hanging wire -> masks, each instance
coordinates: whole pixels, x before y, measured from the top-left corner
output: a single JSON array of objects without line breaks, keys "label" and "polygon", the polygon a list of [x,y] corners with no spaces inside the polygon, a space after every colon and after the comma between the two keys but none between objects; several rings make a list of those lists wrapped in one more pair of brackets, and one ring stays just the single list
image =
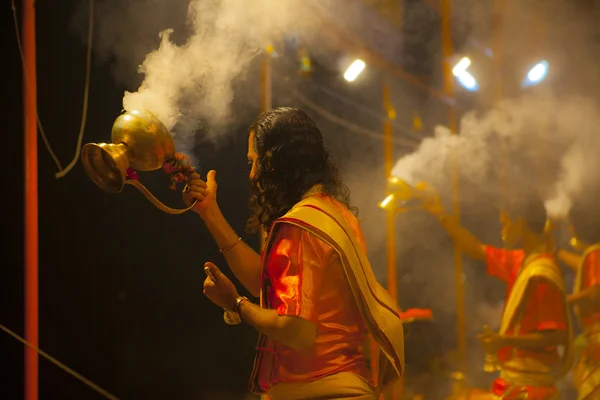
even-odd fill
[{"label": "hanging wire", "polygon": [[90,0],[89,5],[88,41],[86,60],[86,74],[84,92],[83,106],[82,115],[79,134],[74,157],[70,163],[64,170],[62,170],[55,174],[55,178],[62,178],[73,168],[79,159],[87,117],[89,93],[89,87],[91,71],[92,46],[93,30],[94,0]]},{"label": "hanging wire", "polygon": [[[63,169],[62,165],[58,159],[51,146],[43,128],[39,115],[36,108],[36,120],[39,131],[46,148],[51,156],[57,167],[59,172],[55,174],[55,178],[61,178],[71,171],[79,159],[81,148],[87,117],[89,93],[89,87],[91,72],[92,41],[93,37],[93,22],[94,0],[89,0],[89,16],[88,41],[86,59],[86,72],[82,116],[75,155],[70,164]],[[30,84],[25,68],[24,56],[16,8],[15,1],[11,0],[11,5],[14,24],[16,37],[22,64],[25,83],[26,85]]]},{"label": "hanging wire", "polygon": [[[340,93],[329,87],[323,85],[313,84],[320,91],[336,99],[342,103],[359,109],[364,113],[380,121],[384,121],[388,119],[385,113],[378,111],[367,105],[354,100]],[[392,126],[398,131],[405,134],[411,138],[420,141],[422,138],[414,132],[401,126],[397,122],[393,122]]]},{"label": "hanging wire", "polygon": [[83,376],[51,356],[30,343],[25,339],[16,333],[1,324],[0,325],[0,329],[26,346],[37,352],[41,356],[49,361],[86,385],[104,397],[109,400],[119,400],[118,398],[109,392]]},{"label": "hanging wire", "polygon": [[[310,108],[326,119],[343,127],[354,132],[373,139],[383,140],[383,136],[381,132],[376,131],[361,127],[346,120],[330,112],[311,101],[294,89],[292,93],[302,104]],[[412,150],[416,149],[419,144],[417,140],[398,138],[392,138],[392,142],[407,149]]]}]

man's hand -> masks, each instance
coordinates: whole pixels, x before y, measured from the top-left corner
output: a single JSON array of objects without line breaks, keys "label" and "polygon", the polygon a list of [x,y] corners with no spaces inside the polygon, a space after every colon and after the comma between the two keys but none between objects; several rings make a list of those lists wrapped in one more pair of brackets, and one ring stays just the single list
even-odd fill
[{"label": "man's hand", "polygon": [[193,209],[195,212],[201,215],[207,210],[217,205],[217,192],[216,171],[212,170],[208,172],[206,182],[200,179],[200,175],[195,172],[188,177],[188,181],[187,190],[183,192],[182,197],[188,207],[196,200],[198,200]]},{"label": "man's hand", "polygon": [[429,213],[434,216],[440,216],[444,214],[445,210],[440,198],[439,194],[435,193],[427,193],[424,197],[422,203],[422,207]]},{"label": "man's hand", "polygon": [[217,266],[212,263],[208,262],[204,266],[207,277],[204,282],[204,288],[203,293],[216,305],[226,310],[233,311],[235,308],[235,303],[239,295],[233,283],[223,274],[221,272]]},{"label": "man's hand", "polygon": [[480,341],[484,349],[487,354],[496,354],[500,348],[506,346],[505,340],[499,333],[489,331],[485,331],[484,333],[478,335],[477,337]]}]

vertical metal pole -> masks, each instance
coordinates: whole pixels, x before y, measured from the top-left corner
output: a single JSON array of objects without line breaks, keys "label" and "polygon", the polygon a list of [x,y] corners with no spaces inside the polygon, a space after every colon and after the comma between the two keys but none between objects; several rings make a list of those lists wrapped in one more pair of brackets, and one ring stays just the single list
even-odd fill
[{"label": "vertical metal pole", "polygon": [[[390,89],[388,79],[384,77],[383,88],[383,104],[386,115],[383,126],[384,130],[384,169],[386,182],[392,173],[393,163],[392,128],[392,121],[395,117],[395,113],[390,98]],[[395,212],[392,210],[387,212],[386,219],[386,226],[387,238],[386,243],[387,265],[387,273],[388,291],[397,304],[397,281],[395,235]]]},{"label": "vertical metal pole", "polygon": [[[460,360],[460,369],[462,373],[466,375],[467,367],[467,354],[466,325],[464,305],[464,292],[462,254],[456,245],[454,251],[455,278],[456,290],[457,326],[457,344]],[[452,15],[451,0],[441,0],[440,6],[441,16],[442,49],[443,59],[444,87],[444,91],[447,96],[453,97],[454,93],[454,78],[452,74],[452,67],[449,63],[454,52],[451,21]],[[456,218],[460,220],[460,203],[459,170],[458,160],[452,154],[452,183],[453,193],[452,198],[453,208],[453,212]],[[454,134],[458,134],[457,127],[457,121],[454,108],[449,108],[448,125],[451,130]]]},{"label": "vertical metal pole", "polygon": [[269,110],[272,108],[272,104],[271,71],[271,65],[273,48],[272,46],[268,46],[263,56],[261,64],[261,111],[264,112]]},{"label": "vertical metal pole", "polygon": [[[272,108],[272,103],[271,68],[271,64],[273,48],[272,46],[268,46],[263,56],[261,63],[261,71],[260,75],[261,81],[261,112],[266,112]],[[263,250],[263,246],[266,239],[266,232],[263,230],[261,230],[260,237],[260,242],[259,244],[261,252]]]},{"label": "vertical metal pole", "polygon": [[[388,290],[396,305],[398,304],[397,281],[397,268],[395,220],[395,209],[389,209],[386,215],[386,244],[387,266],[387,274]],[[391,176],[393,165],[392,122],[395,118],[395,111],[391,99],[389,81],[387,75],[383,80],[382,95],[383,105],[386,115],[383,126],[384,140],[384,169],[386,182]],[[401,399],[403,395],[403,377],[401,380],[393,389],[392,394],[392,399]]]},{"label": "vertical metal pole", "polygon": [[[492,106],[504,98],[503,97],[502,50],[503,45],[502,30],[502,21],[506,6],[505,0],[493,0],[492,7],[492,50],[493,54],[492,61]],[[501,166],[501,178],[502,208],[506,208],[509,186],[509,157],[506,140],[501,138],[500,148]]]},{"label": "vertical metal pole", "polygon": [[[270,45],[266,50],[261,63],[261,71],[260,75],[261,81],[261,112],[269,111],[272,107],[271,67],[272,53],[273,49]],[[262,229],[260,230],[259,247],[262,253],[266,239],[266,232]],[[269,395],[261,395],[261,400],[269,400]]]},{"label": "vertical metal pole", "polygon": [[[33,346],[38,347],[38,203],[38,170],[37,139],[37,98],[35,15],[34,0],[24,0],[23,4],[22,17],[22,30],[24,61],[23,89],[24,93],[23,105],[24,109],[24,159],[25,181],[24,193],[25,201],[25,209],[24,222],[25,226],[24,249],[25,266],[24,270],[25,290],[24,309],[25,319],[25,339]],[[25,400],[38,400],[38,357],[36,351],[27,346],[25,347],[24,396]]]}]

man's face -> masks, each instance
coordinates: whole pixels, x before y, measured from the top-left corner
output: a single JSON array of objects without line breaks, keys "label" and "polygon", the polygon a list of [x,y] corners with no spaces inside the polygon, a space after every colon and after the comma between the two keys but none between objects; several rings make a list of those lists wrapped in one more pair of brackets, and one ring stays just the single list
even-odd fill
[{"label": "man's face", "polygon": [[257,166],[258,155],[256,151],[255,144],[255,135],[254,131],[251,131],[248,140],[248,151],[247,155],[248,161],[251,166],[251,168],[249,176],[250,180],[254,180],[256,172]]},{"label": "man's face", "polygon": [[504,242],[510,247],[518,245],[522,239],[522,220],[513,221],[506,212],[501,212],[500,220],[502,225],[501,235]]}]

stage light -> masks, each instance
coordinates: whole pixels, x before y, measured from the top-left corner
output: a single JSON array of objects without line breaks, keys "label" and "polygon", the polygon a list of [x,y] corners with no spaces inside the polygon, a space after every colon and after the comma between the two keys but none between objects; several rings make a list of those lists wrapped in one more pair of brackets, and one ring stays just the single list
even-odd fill
[{"label": "stage light", "polygon": [[395,198],[395,196],[394,194],[390,194],[379,204],[380,208],[384,209],[388,209],[392,206],[392,202]]},{"label": "stage light", "polygon": [[466,71],[466,69],[471,65],[471,61],[469,57],[464,57],[459,61],[457,62],[452,71],[452,72],[454,76],[458,76],[462,73]]},{"label": "stage light", "polygon": [[478,84],[476,80],[469,72],[465,71],[458,75],[457,78],[458,82],[466,89],[473,92],[478,90]]},{"label": "stage light", "polygon": [[351,82],[355,81],[358,76],[362,73],[366,66],[365,62],[359,59],[356,59],[347,69],[344,74],[344,79],[349,82]]},{"label": "stage light", "polygon": [[453,74],[461,85],[464,88],[469,91],[478,91],[478,84],[476,80],[466,69],[471,65],[471,60],[467,57],[463,57],[454,67],[452,71]]},{"label": "stage light", "polygon": [[522,84],[523,87],[531,86],[536,85],[543,81],[546,77],[548,73],[548,69],[549,69],[547,61],[543,60],[536,64],[530,69],[525,78]]}]

